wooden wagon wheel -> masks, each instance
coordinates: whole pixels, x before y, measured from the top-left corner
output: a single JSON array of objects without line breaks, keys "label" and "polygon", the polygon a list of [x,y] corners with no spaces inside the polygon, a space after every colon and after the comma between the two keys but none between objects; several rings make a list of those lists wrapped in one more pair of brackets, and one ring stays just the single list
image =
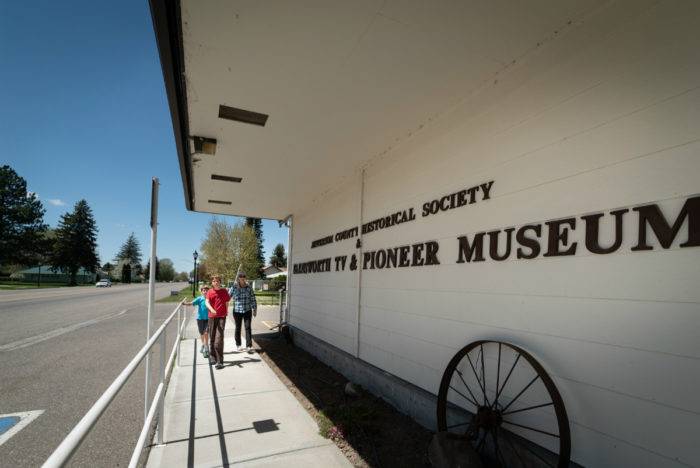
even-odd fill
[{"label": "wooden wagon wheel", "polygon": [[462,436],[472,444],[486,466],[503,467],[568,467],[570,458],[570,432],[568,419],[563,401],[553,381],[535,358],[519,347],[503,342],[482,340],[471,343],[458,352],[449,363],[444,373],[439,390],[437,410],[438,430]]}]

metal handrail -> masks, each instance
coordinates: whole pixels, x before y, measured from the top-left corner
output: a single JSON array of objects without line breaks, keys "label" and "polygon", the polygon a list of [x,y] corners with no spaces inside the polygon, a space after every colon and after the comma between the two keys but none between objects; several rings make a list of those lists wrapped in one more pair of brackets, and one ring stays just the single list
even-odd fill
[{"label": "metal handrail", "polygon": [[[62,467],[69,461],[92,428],[138,366],[158,340],[161,339],[161,380],[153,399],[150,409],[146,418],[135,450],[129,466],[135,466],[145,442],[150,426],[156,413],[159,412],[159,443],[162,442],[163,416],[164,378],[173,362],[176,351],[179,351],[179,346],[185,321],[180,318],[185,299],[183,299],[175,309],[124,369],[55,450],[42,466],[46,468]],[[178,315],[178,331],[176,340],[166,367],[165,364],[165,329],[177,313]]]}]

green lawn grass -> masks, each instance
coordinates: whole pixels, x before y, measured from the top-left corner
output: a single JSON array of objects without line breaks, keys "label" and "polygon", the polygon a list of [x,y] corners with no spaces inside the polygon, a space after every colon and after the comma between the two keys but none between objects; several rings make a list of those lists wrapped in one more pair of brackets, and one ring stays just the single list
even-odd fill
[{"label": "green lawn grass", "polygon": [[155,302],[162,303],[178,303],[183,299],[187,299],[187,301],[192,301],[193,297],[192,296],[192,284],[178,291],[178,295],[170,295],[160,299]]},{"label": "green lawn grass", "polygon": [[279,305],[279,293],[275,292],[255,292],[257,305]]}]

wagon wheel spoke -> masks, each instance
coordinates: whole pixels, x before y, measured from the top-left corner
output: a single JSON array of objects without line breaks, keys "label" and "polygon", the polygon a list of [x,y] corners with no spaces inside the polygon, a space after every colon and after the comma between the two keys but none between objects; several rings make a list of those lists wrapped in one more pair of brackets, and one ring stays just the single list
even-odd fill
[{"label": "wagon wheel spoke", "polygon": [[483,387],[484,403],[485,406],[491,406],[487,396],[486,393],[486,385],[484,356],[483,347],[483,343],[480,347],[481,360],[482,376]]},{"label": "wagon wheel spoke", "polygon": [[456,427],[465,426],[463,425],[468,425],[472,422],[471,421],[467,421],[462,423],[456,424],[455,424],[447,426],[447,429],[451,429]]},{"label": "wagon wheel spoke", "polygon": [[[497,371],[496,390],[497,392],[499,388],[500,376],[500,367],[501,357],[502,345],[499,341],[498,346],[498,352]],[[497,404],[498,402],[497,400],[498,396],[496,396],[496,397],[493,404],[493,408],[497,408]]]},{"label": "wagon wheel spoke", "polygon": [[[451,389],[456,393],[461,396],[472,404],[477,407],[479,406],[476,402],[465,395],[458,390],[454,388],[454,387],[450,385],[450,389]],[[468,386],[467,389],[469,390]]]},{"label": "wagon wheel spoke", "polygon": [[554,405],[554,402],[548,402],[550,403],[541,404],[524,408],[519,409],[502,413],[502,416],[504,416],[517,413],[531,410],[535,409]]},{"label": "wagon wheel spoke", "polygon": [[543,434],[553,437],[557,438],[561,437],[557,434],[554,434],[543,430],[527,426],[504,420],[502,424],[507,424],[519,427],[526,429]]},{"label": "wagon wheel spoke", "polygon": [[494,428],[491,432],[492,437],[494,444],[495,453],[498,461],[501,465],[502,467],[506,468],[507,465],[504,458],[502,452],[501,454],[500,446],[498,442],[498,429]]},{"label": "wagon wheel spoke", "polygon": [[[510,447],[512,452],[516,455],[518,459],[520,464],[523,468],[527,468],[519,452],[513,444],[513,443],[510,439],[510,437],[507,433],[504,437],[504,438]],[[504,432],[506,431],[502,431],[502,433]]]},{"label": "wagon wheel spoke", "polygon": [[500,389],[497,389],[497,393],[495,398],[494,407],[496,403],[497,402],[500,395],[506,386],[511,376],[513,371],[519,360],[521,356],[522,355],[518,354],[515,360]]},{"label": "wagon wheel spoke", "polygon": [[[475,402],[478,400],[469,387],[464,379],[462,374],[459,370],[455,370],[465,387],[468,391],[473,400],[472,401],[472,402],[476,407],[480,406]],[[451,387],[451,388],[455,389],[452,387]]]},{"label": "wagon wheel spoke", "polygon": [[[481,380],[470,358],[469,354],[466,355],[466,356],[472,370],[476,378],[480,388],[482,391],[484,398],[485,401],[486,399],[486,395],[485,386],[483,385]],[[477,356],[477,361],[479,360],[479,356]]]},{"label": "wagon wheel spoke", "polygon": [[537,374],[527,385],[527,386],[520,391],[506,406],[506,407],[501,411],[506,412],[509,407],[531,386],[534,382],[540,378],[539,374]]},{"label": "wagon wheel spoke", "polygon": [[476,448],[477,453],[478,452],[481,452],[481,450],[485,442],[487,434],[485,430],[481,439]]}]

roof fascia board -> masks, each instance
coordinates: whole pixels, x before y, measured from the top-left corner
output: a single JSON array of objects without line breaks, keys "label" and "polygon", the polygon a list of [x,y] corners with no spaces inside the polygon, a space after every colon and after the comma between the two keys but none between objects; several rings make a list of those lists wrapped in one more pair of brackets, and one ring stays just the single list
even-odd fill
[{"label": "roof fascia board", "polygon": [[188,138],[189,132],[186,87],[184,77],[184,50],[182,36],[180,0],[149,0],[153,25],[163,74],[165,87],[169,105],[185,198],[186,208],[194,212],[194,195],[192,173],[191,158]]}]

